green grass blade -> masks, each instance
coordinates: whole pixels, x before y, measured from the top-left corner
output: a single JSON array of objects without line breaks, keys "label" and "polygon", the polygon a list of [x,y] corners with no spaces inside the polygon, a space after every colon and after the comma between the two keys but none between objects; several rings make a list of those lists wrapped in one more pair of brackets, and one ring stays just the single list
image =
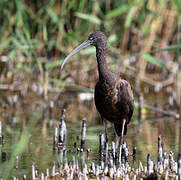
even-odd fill
[{"label": "green grass blade", "polygon": [[101,24],[101,20],[97,17],[92,15],[81,13],[76,13],[76,16],[87,21],[91,22],[92,23],[96,23],[94,24],[100,25]]},{"label": "green grass blade", "polygon": [[85,49],[80,52],[81,55],[93,55],[97,52],[96,51],[95,47],[89,47]]},{"label": "green grass blade", "polygon": [[125,4],[121,6],[108,12],[106,15],[106,19],[110,19],[121,15],[127,12],[130,7],[127,5]]},{"label": "green grass blade", "polygon": [[9,45],[10,41],[10,39],[7,39],[3,40],[0,44],[0,52]]},{"label": "green grass blade", "polygon": [[22,7],[23,1],[21,0],[17,0],[15,1],[17,10],[17,16],[16,20],[17,26],[20,26],[21,25],[23,21],[22,14]]},{"label": "green grass blade", "polygon": [[64,82],[58,79],[54,78],[55,79],[50,78],[49,81],[50,82],[54,84],[56,84],[56,88],[57,86],[62,87],[73,89],[79,92],[88,92],[92,93],[95,91],[93,89],[84,87],[82,86],[77,85],[68,83],[64,83]]},{"label": "green grass blade", "polygon": [[54,13],[53,9],[49,8],[48,7],[47,11],[53,22],[53,23],[57,23],[59,19],[58,18],[56,14]]},{"label": "green grass blade", "polygon": [[125,25],[126,28],[130,27],[131,24],[134,16],[135,10],[135,6],[133,6],[128,13],[126,18]]},{"label": "green grass blade", "polygon": [[141,55],[142,58],[151,63],[161,68],[167,69],[166,65],[162,62],[156,58],[146,53],[145,53]]},{"label": "green grass blade", "polygon": [[113,34],[109,36],[108,39],[108,43],[110,44],[114,43],[118,41],[118,38],[116,34]]},{"label": "green grass blade", "polygon": [[179,13],[181,13],[181,1],[179,0],[174,0],[175,3]]},{"label": "green grass blade", "polygon": [[155,52],[164,51],[179,50],[181,50],[181,45],[179,44],[175,45],[171,45],[164,48],[160,48],[152,50],[151,52]]},{"label": "green grass blade", "polygon": [[60,67],[60,66],[63,61],[63,59],[61,60],[54,61],[48,62],[47,62],[45,66],[47,70],[48,69],[51,69],[56,67]]},{"label": "green grass blade", "polygon": [[48,37],[47,28],[46,24],[43,24],[43,38],[46,43],[48,41]]}]

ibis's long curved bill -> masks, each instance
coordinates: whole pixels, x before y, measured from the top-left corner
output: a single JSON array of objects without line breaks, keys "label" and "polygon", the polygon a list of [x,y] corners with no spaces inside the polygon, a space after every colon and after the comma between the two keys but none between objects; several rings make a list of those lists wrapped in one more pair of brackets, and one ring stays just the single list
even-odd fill
[{"label": "ibis's long curved bill", "polygon": [[82,49],[90,45],[91,45],[91,41],[89,40],[86,41],[81,44],[76,48],[66,57],[61,65],[61,70],[63,68],[65,64],[71,56],[72,56]]}]

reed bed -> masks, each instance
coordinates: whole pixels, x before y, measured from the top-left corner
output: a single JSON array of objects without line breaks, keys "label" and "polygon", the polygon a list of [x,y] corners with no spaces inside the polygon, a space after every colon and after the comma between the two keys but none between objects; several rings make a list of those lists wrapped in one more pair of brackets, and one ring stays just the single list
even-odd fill
[{"label": "reed bed", "polygon": [[[59,87],[62,91],[66,88],[79,86],[80,91],[83,87],[92,88],[97,78],[95,75],[96,69],[96,64],[93,47],[82,51],[81,60],[70,62],[67,66],[65,71],[60,73],[60,64],[65,56],[78,44],[86,39],[89,33],[96,30],[101,30],[108,36],[109,46],[109,56],[108,60],[113,70],[128,78],[133,78],[134,82],[138,81],[141,87],[145,83],[152,87],[162,87],[160,88],[173,87],[176,91],[176,104],[179,108],[181,97],[180,52],[181,47],[180,42],[180,29],[181,5],[179,0],[157,2],[153,0],[143,1],[126,1],[120,0],[115,2],[109,1],[73,1],[69,2],[64,0],[60,2],[56,0],[40,2],[33,2],[17,0],[9,2],[5,1],[1,2],[0,10],[0,16],[2,24],[0,30],[1,34],[0,41],[0,61],[2,70],[1,77],[1,84],[14,84],[18,81],[26,87],[28,82],[35,81],[43,84],[46,99],[50,86],[55,88]],[[81,56],[75,56],[76,59]]]}]

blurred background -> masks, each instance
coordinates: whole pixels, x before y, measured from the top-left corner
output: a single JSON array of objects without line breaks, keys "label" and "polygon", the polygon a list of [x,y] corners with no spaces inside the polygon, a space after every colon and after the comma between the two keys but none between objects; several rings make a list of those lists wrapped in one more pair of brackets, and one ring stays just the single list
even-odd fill
[{"label": "blurred background", "polygon": [[[135,110],[133,119],[128,128],[128,134],[126,138],[130,147],[137,146],[140,160],[145,161],[147,151],[154,157],[157,152],[157,138],[160,134],[163,138],[165,151],[173,151],[177,155],[181,150],[181,128],[179,115],[181,111],[181,0],[126,0],[103,0],[99,1],[77,0],[68,1],[48,0],[35,1],[21,0],[1,0],[0,5],[0,94],[0,134],[2,141],[0,147],[1,154],[0,177],[7,177],[29,175],[31,171],[31,165],[34,161],[39,169],[43,171],[52,163],[52,159],[57,160],[57,156],[52,154],[52,140],[54,128],[58,127],[62,108],[66,108],[66,116],[68,139],[68,147],[72,147],[74,137],[80,134],[80,125],[83,118],[87,118],[87,141],[89,141],[87,148],[91,148],[97,151],[98,146],[98,134],[105,131],[95,107],[93,97],[94,87],[98,78],[95,51],[94,47],[87,48],[71,58],[62,71],[60,66],[66,56],[78,45],[87,39],[89,34],[94,31],[103,31],[107,37],[108,44],[107,60],[111,71],[118,73],[123,78],[129,81],[134,91],[135,103]],[[112,133],[112,127],[109,123],[109,132]],[[95,153],[91,159],[96,160]]]}]

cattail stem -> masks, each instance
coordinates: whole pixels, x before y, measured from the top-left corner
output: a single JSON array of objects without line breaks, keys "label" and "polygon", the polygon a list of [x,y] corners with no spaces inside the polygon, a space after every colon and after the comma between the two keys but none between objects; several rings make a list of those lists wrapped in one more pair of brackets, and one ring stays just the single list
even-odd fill
[{"label": "cattail stem", "polygon": [[67,134],[65,119],[65,114],[66,110],[64,108],[62,111],[61,119],[59,127],[59,144],[64,144],[66,140],[66,132]]},{"label": "cattail stem", "polygon": [[84,119],[82,120],[82,124],[81,137],[81,149],[85,150],[84,149],[85,147],[85,143],[86,129],[86,120]]},{"label": "cattail stem", "polygon": [[162,142],[161,136],[159,136],[158,139],[158,162],[162,162],[163,153]]},{"label": "cattail stem", "polygon": [[54,102],[52,101],[50,101],[49,108],[49,119],[52,119],[53,115]]},{"label": "cattail stem", "polygon": [[55,162],[53,162],[52,167],[52,174],[51,174],[53,178],[55,175],[55,171],[56,165],[55,167]]},{"label": "cattail stem", "polygon": [[35,166],[33,162],[32,167],[32,180],[35,180]]},{"label": "cattail stem", "polygon": [[138,105],[139,103],[138,112],[138,116],[139,122],[142,118],[142,114],[143,102],[143,96],[141,92],[139,92],[138,95]]},{"label": "cattail stem", "polygon": [[181,154],[178,154],[178,174],[180,180],[181,178]]},{"label": "cattail stem", "polygon": [[104,140],[105,142],[104,138],[104,134],[99,134],[99,152],[101,155],[104,149],[104,142],[105,144]]},{"label": "cattail stem", "polygon": [[2,122],[0,120],[0,144],[3,144],[3,140],[2,131]]},{"label": "cattail stem", "polygon": [[57,142],[58,130],[56,127],[54,131],[53,142],[53,151],[57,150],[56,149]]},{"label": "cattail stem", "polygon": [[137,163],[136,162],[136,156],[137,150],[135,145],[133,148],[133,164]]}]

